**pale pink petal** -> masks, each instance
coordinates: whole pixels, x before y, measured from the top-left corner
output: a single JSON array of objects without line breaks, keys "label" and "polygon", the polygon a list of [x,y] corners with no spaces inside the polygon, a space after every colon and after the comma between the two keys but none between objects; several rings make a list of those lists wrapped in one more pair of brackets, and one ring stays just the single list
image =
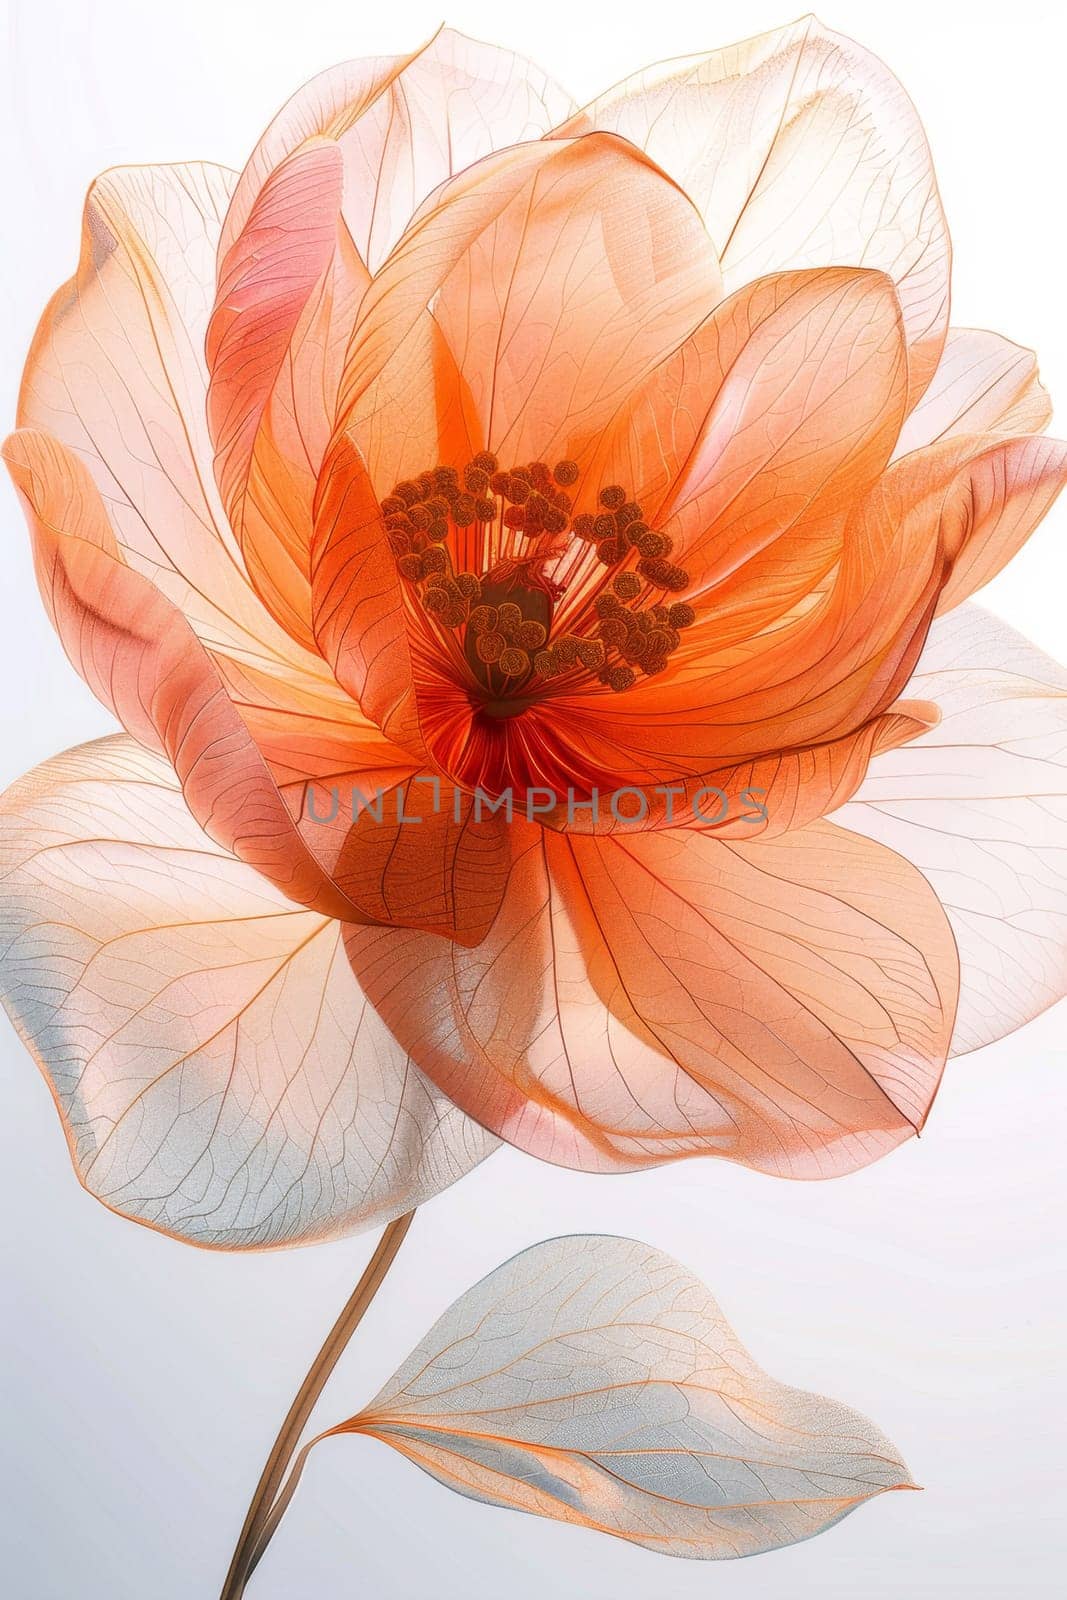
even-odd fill
[{"label": "pale pink petal", "polygon": [[236,175],[222,167],[195,164],[112,169],[94,182],[87,197],[78,272],[54,295],[41,320],[25,366],[18,413],[19,426],[49,433],[78,457],[100,491],[120,549],[129,565],[145,576],[183,613],[203,643],[226,659],[250,665],[270,676],[280,697],[289,681],[299,681],[303,695],[317,685],[327,701],[338,692],[319,656],[297,645],[269,614],[250,583],[215,486],[206,411],[208,376],[203,347],[215,294],[215,260],[219,229]]},{"label": "pale pink petal", "polygon": [[272,170],[309,139],[319,136],[337,141],[345,162],[344,217],[358,251],[372,272],[377,270],[423,200],[442,182],[494,150],[541,137],[573,110],[572,100],[527,59],[443,28],[422,48],[409,55],[354,60],[327,70],[300,89],[273,119],[242,174],[222,236],[221,250],[228,250],[244,226],[258,194]]},{"label": "pale pink petal", "polygon": [[496,922],[481,946],[468,951],[421,932],[351,928],[347,945],[360,981],[397,1038],[450,1098],[508,1141],[546,1160],[587,1170],[619,1171],[695,1155],[719,1155],[783,1177],[828,1177],[858,1168],[880,1157],[920,1129],[938,1085],[951,1031],[957,980],[956,953],[944,912],[920,873],[890,851],[824,822],[754,843],[724,842],[684,829],[603,838],[554,836],[515,819],[514,865]]},{"label": "pale pink petal", "polygon": [[925,135],[913,106],[896,79],[875,56],[811,17],[715,52],[656,65],[606,92],[557,132],[562,137],[592,126],[618,132],[644,149],[689,192],[704,217],[722,263],[727,293],[765,274],[796,267],[861,266],[886,271],[897,283],[908,337],[912,401],[924,391],[938,362],[949,318],[949,242]]},{"label": "pale pink petal", "polygon": [[25,776],[0,801],[0,995],[53,1091],[81,1183],[111,1209],[187,1241],[233,1249],[294,1244],[376,1226],[434,1195],[487,1155],[495,1142],[436,1091],[397,1045],[364,997],[345,958],[340,925],[290,902],[255,872],[212,843],[197,827],[166,764],[121,735],[70,751]]},{"label": "pale pink petal", "polygon": [[818,1534],[876,1495],[913,1486],[897,1450],[869,1420],[840,1403],[778,1383],[754,1364],[705,1286],[670,1257],[630,1239],[592,1235],[553,1239],[530,1247],[489,1274],[452,1304],[366,1409],[331,1433],[365,1433],[381,1439],[453,1490],[479,1501],[616,1536],[662,1554],[706,1561],[754,1555]]},{"label": "pale pink petal", "polygon": [[902,749],[876,756],[854,801],[836,813],[834,821],[888,845],[919,868],[942,899],[961,954],[961,997],[952,1050],[960,1054],[1001,1037],[1067,994],[1067,672],[999,620],[971,605],[935,621],[909,690],[938,704],[942,721]]},{"label": "pale pink petal", "polygon": [[1016,435],[1041,433],[1051,420],[1052,408],[1049,396],[1039,379],[1035,354],[990,331],[950,328],[941,359],[927,392],[904,424],[894,455],[899,456],[937,441],[963,434]]},{"label": "pale pink petal", "polygon": [[937,609],[940,614],[950,610],[993,579],[1024,544],[1067,483],[1067,443],[1035,435],[1003,439],[984,435],[961,435],[912,452],[896,461],[870,498],[872,509],[864,519],[893,514],[939,542],[947,563]]},{"label": "pale pink petal", "polygon": [[340,215],[344,164],[336,143],[318,138],[300,147],[271,173],[250,212],[245,227],[220,261],[217,297],[207,333],[206,354],[211,374],[207,402],[220,492],[251,577],[268,608],[294,638],[313,650],[309,568],[314,491],[333,420],[344,351],[358,304],[369,278],[353,249]]}]

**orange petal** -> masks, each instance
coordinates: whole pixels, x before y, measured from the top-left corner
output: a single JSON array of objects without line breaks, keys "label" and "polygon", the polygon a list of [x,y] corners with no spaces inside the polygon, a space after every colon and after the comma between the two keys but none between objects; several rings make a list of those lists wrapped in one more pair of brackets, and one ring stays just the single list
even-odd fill
[{"label": "orange petal", "polygon": [[336,143],[314,139],[301,146],[271,172],[250,211],[244,227],[220,261],[215,307],[207,332],[206,352],[211,374],[207,405],[216,452],[215,468],[223,501],[257,590],[274,615],[299,642],[314,648],[310,624],[309,555],[314,489],[332,420],[343,354],[359,300],[369,280],[340,219],[343,162]]},{"label": "orange petal", "polygon": [[444,186],[415,220],[373,282],[361,311],[342,390],[340,420],[343,427],[372,394],[376,412],[390,411],[396,430],[407,425],[402,392],[409,379],[411,342],[426,346],[424,320],[430,303],[482,442],[508,460],[556,459],[597,434],[635,385],[693,329],[719,297],[719,269],[699,219],[689,202],[644,156],[611,135],[572,140],[520,145],[481,162]]},{"label": "orange petal", "polygon": [[935,700],[941,712],[941,722],[903,749],[876,757],[854,801],[836,814],[836,822],[888,845],[920,869],[944,905],[961,955],[961,993],[952,1051],[957,1055],[999,1039],[1067,994],[1067,672],[998,619],[966,605],[935,621],[908,691]]},{"label": "orange petal", "polygon": [[597,790],[596,811],[587,795],[581,805],[563,803],[539,817],[543,824],[566,832],[606,834],[675,826],[693,827],[717,837],[745,840],[776,835],[813,822],[848,801],[862,784],[873,756],[912,741],[938,722],[937,706],[925,701],[909,700],[896,702],[889,711],[842,738],[798,749],[788,749],[670,783],[652,782],[663,774],[622,770],[624,754],[598,724],[573,727],[570,740],[557,733],[552,750],[559,770],[538,774],[562,796],[576,770],[588,776],[588,786]]},{"label": "orange petal", "polygon": [[332,449],[323,470],[316,498],[312,556],[312,615],[317,644],[343,687],[389,738],[416,751],[422,749],[407,632],[405,603],[396,564],[389,546],[380,507],[361,454],[349,436],[341,434]]},{"label": "orange petal", "polygon": [[911,102],[895,78],[877,58],[809,16],[780,29],[717,51],[657,65],[609,90],[556,132],[565,137],[589,128],[609,129],[633,141],[687,190],[700,210],[721,259],[727,293],[759,277],[789,268],[859,265],[888,272],[897,285],[907,332],[912,403],[923,393],[938,363],[948,323],[950,250],[926,137]]},{"label": "orange petal", "polygon": [[1051,419],[1052,408],[1048,393],[1040,382],[1035,354],[990,331],[969,329],[950,329],[938,368],[925,395],[905,423],[894,454],[900,456],[940,440],[964,434],[1017,435],[1042,432]]},{"label": "orange petal", "polygon": [[427,45],[409,55],[354,60],[329,69],[298,90],[269,125],[242,174],[223,231],[222,250],[227,251],[242,230],[268,175],[305,141],[318,136],[337,141],[345,164],[344,218],[357,248],[372,272],[377,270],[423,200],[442,182],[495,149],[539,138],[574,109],[569,97],[526,59],[443,27]]},{"label": "orange petal", "polygon": [[482,798],[464,792],[434,776],[416,774],[391,788],[383,788],[354,808],[350,791],[342,784],[333,787],[332,797],[311,797],[319,816],[328,815],[333,797],[342,818],[356,813],[355,824],[345,829],[333,876],[352,904],[359,908],[365,920],[442,935],[465,945],[476,945],[486,936],[498,913],[512,867],[512,826],[504,816],[484,811]]},{"label": "orange petal", "polygon": [[915,869],[883,847],[822,822],[773,840],[729,844],[683,829],[607,839],[535,836],[529,824],[516,824],[515,864],[496,924],[480,947],[467,951],[417,932],[355,928],[347,939],[357,975],[397,1038],[455,1102],[514,1145],[558,1164],[590,1170],[626,1170],[691,1155],[719,1155],[778,1175],[829,1177],[873,1162],[921,1127],[938,1084],[952,1027],[958,970],[951,931],[934,893]]},{"label": "orange petal", "polygon": [[331,1433],[365,1433],[381,1439],[448,1487],[475,1500],[610,1534],[663,1554],[713,1561],[756,1554],[816,1535],[877,1494],[913,1486],[896,1449],[869,1420],[846,1406],[778,1383],[754,1364],[704,1285],[672,1259],[644,1244],[618,1237],[587,1235],[548,1240],[523,1251],[476,1284],[447,1310],[367,1408]]},{"label": "orange petal", "polygon": [[[852,510],[841,538],[840,558],[830,577],[772,627],[743,629],[744,609],[734,619],[713,607],[685,633],[667,671],[617,696],[584,696],[564,703],[571,739],[615,745],[621,770],[686,778],[765,755],[843,739],[886,711],[902,692],[916,662],[958,544],[957,529],[943,525],[935,508],[914,502],[901,462],[884,474]],[[772,581],[765,604],[771,607],[776,591]],[[747,607],[758,614],[758,595]],[[777,582],[790,582],[789,569]]]},{"label": "orange petal", "polygon": [[367,1004],[344,957],[340,925],[297,905],[199,831],[167,764],[121,735],[70,750],[21,779],[0,802],[0,913],[6,957],[0,975],[2,1001],[53,1090],[80,1182],[114,1211],[187,1241],[232,1249],[302,1243],[376,1226],[437,1193],[488,1154],[494,1143],[427,1082]]},{"label": "orange petal", "polygon": [[689,570],[694,592],[715,606],[717,631],[724,611],[738,610],[743,617],[773,589],[783,610],[800,596],[787,577],[794,567],[810,589],[810,551],[820,546],[824,571],[838,554],[847,506],[869,489],[888,460],[904,414],[907,374],[899,307],[890,282],[883,274],[838,269],[764,279],[730,298],[695,337],[712,350],[721,376],[706,398],[706,408],[674,482],[653,514],[655,525],[675,537],[679,561]]},{"label": "orange petal", "polygon": [[4,456],[26,510],[40,589],[54,627],[79,674],[136,739],[172,760],[190,809],[211,837],[258,870],[289,897],[331,916],[359,915],[330,880],[302,840],[264,760],[229,697],[218,670],[184,618],[148,580],[125,565],[108,543],[112,538],[100,496],[86,468],[57,441],[29,430],[18,430],[4,444]]}]

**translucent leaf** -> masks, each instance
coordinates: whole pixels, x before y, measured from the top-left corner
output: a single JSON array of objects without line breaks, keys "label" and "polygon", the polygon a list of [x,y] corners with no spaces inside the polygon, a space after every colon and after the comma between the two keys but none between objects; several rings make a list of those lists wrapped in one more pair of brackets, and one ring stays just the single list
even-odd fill
[{"label": "translucent leaf", "polygon": [[447,1486],[471,1498],[606,1532],[669,1555],[718,1560],[766,1551],[818,1534],[866,1500],[887,1490],[914,1487],[897,1451],[873,1424],[843,1404],[786,1386],[765,1375],[741,1347],[708,1290],[676,1262],[645,1244],[609,1236],[575,1236],[539,1243],[489,1274],[452,1305],[368,1408],[334,1432],[365,1432],[386,1441]]}]

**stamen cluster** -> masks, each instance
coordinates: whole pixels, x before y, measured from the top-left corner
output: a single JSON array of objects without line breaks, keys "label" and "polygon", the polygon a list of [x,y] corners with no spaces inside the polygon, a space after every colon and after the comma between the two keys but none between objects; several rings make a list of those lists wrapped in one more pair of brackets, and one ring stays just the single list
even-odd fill
[{"label": "stamen cluster", "polygon": [[[441,465],[398,483],[381,504],[389,540],[399,570],[428,619],[445,633],[461,629],[462,654],[488,692],[536,691],[537,683],[592,677],[616,693],[632,686],[638,675],[661,673],[695,614],[690,604],[657,598],[686,590],[689,574],[672,560],[671,537],[650,527],[620,484],[601,489],[596,512],[573,515],[569,490],[579,479],[578,464],[564,459],[551,468],[541,460],[503,470],[489,451],[479,453],[461,470]],[[580,600],[568,609],[572,629],[553,634],[552,621],[555,604],[572,588]]]}]

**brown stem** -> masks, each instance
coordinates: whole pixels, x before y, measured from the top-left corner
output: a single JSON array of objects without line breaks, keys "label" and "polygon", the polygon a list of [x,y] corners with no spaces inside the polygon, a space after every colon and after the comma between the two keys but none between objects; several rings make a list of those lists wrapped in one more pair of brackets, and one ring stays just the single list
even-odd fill
[{"label": "brown stem", "polygon": [[[326,1383],[389,1270],[415,1214],[413,1210],[391,1222],[384,1231],[375,1252],[311,1366],[290,1407],[264,1467],[237,1542],[220,1600],[241,1600],[251,1569],[266,1547],[284,1508],[272,1519],[277,1494],[306,1423]],[[262,1537],[269,1521],[270,1527],[266,1539]]]}]

